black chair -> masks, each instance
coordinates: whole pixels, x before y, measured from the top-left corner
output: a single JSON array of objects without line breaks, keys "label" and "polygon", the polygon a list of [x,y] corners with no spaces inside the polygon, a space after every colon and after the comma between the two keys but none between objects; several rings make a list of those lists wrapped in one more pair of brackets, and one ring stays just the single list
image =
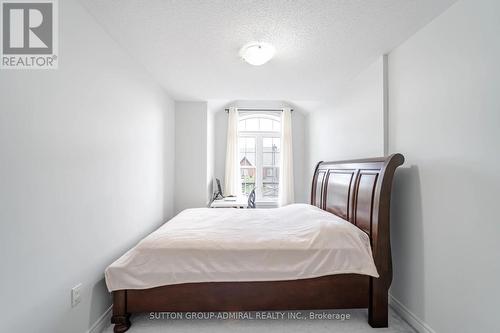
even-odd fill
[{"label": "black chair", "polygon": [[250,193],[248,196],[248,204],[247,208],[256,208],[255,199],[255,187]]}]

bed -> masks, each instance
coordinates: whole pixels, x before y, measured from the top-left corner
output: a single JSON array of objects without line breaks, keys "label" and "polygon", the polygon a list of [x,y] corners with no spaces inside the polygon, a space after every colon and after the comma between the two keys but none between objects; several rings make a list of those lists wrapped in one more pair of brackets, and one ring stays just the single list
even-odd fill
[{"label": "bed", "polygon": [[312,183],[310,205],[294,205],[270,210],[198,209],[184,211],[149,236],[106,269],[106,282],[113,295],[113,316],[114,332],[125,332],[130,328],[130,314],[149,312],[193,312],[368,308],[368,323],[373,327],[388,327],[388,290],[392,281],[392,269],[389,224],[391,187],[395,169],[405,161],[401,154],[394,154],[387,157],[334,162],[319,162],[315,168]]}]

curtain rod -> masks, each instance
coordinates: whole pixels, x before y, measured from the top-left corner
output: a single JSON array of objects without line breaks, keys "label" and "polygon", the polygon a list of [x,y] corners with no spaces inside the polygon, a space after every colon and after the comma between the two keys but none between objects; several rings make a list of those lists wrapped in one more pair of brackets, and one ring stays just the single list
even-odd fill
[{"label": "curtain rod", "polygon": [[[238,111],[261,111],[274,112],[278,111],[282,112],[284,110],[282,109],[271,109],[253,108],[237,108]],[[228,112],[229,112],[229,108],[226,108],[225,111]],[[291,109],[292,112],[295,110]]]}]

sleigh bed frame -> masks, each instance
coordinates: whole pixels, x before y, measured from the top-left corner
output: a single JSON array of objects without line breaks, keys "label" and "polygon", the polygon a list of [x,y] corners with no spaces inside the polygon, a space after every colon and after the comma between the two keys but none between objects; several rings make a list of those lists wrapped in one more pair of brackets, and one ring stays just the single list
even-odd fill
[{"label": "sleigh bed frame", "polygon": [[192,312],[290,310],[368,308],[368,322],[373,327],[388,327],[388,290],[392,281],[392,266],[389,223],[392,180],[397,167],[403,164],[405,158],[400,154],[394,154],[387,157],[335,162],[319,162],[315,169],[312,183],[311,204],[351,222],[370,236],[373,256],[380,278],[356,274],[346,274],[332,275],[315,278],[283,281],[239,282],[210,282],[169,285],[148,289],[132,289],[113,291],[113,314],[111,320],[114,325],[114,332],[119,333],[127,331],[131,325],[130,315],[134,313],[157,312]]}]

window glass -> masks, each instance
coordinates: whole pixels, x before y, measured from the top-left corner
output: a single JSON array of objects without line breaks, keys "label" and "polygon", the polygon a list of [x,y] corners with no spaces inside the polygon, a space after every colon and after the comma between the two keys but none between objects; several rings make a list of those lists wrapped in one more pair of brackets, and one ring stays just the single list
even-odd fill
[{"label": "window glass", "polygon": [[278,121],[273,120],[272,123],[272,130],[274,131],[281,132],[281,123]]},{"label": "window glass", "polygon": [[263,198],[277,198],[279,193],[279,167],[263,167],[262,194]]},{"label": "window glass", "polygon": [[248,131],[259,131],[259,119],[257,118],[250,118],[246,120],[246,125],[245,130]]},{"label": "window glass", "polygon": [[260,120],[260,125],[259,129],[262,131],[271,131],[273,130],[272,121],[271,119],[263,118],[262,118],[258,120]]},{"label": "window glass", "polygon": [[249,194],[255,187],[257,200],[263,200],[276,201],[278,197],[279,187],[279,171],[281,142],[280,138],[281,134],[281,121],[280,117],[256,112],[255,114],[247,115],[240,117],[239,126],[240,137],[239,138],[239,144],[240,172],[242,185],[242,193]]},{"label": "window glass", "polygon": [[240,166],[250,166],[255,167],[256,165],[256,155],[255,138],[249,137],[244,137],[239,139],[240,159]]},{"label": "window glass", "polygon": [[241,168],[241,175],[242,193],[246,195],[250,194],[250,193],[255,187],[255,179],[256,169],[254,168]]},{"label": "window glass", "polygon": [[270,138],[264,137],[263,140],[263,163],[262,161],[263,166],[279,166],[280,162],[280,138]]},{"label": "window glass", "polygon": [[246,120],[240,120],[238,125],[238,129],[241,133],[241,131],[245,131],[246,129]]},{"label": "window glass", "polygon": [[240,173],[241,177],[242,189],[242,193],[249,194],[255,185],[256,165],[256,138],[252,137],[241,137],[239,140]]}]

